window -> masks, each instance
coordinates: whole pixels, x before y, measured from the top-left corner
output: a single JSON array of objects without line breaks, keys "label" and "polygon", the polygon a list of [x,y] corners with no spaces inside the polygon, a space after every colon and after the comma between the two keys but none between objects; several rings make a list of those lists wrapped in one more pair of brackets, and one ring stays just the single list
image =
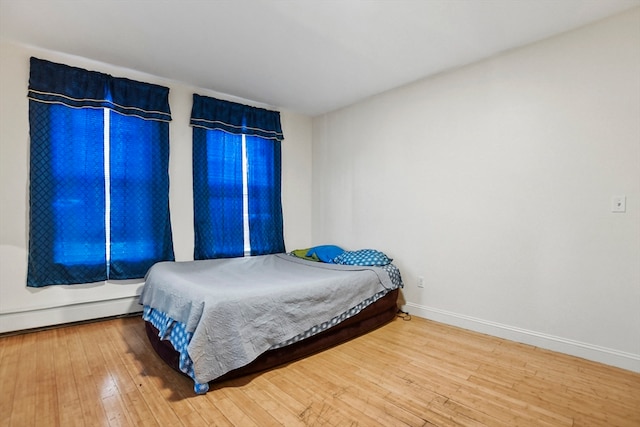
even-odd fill
[{"label": "window", "polygon": [[281,200],[281,144],[282,136],[279,113],[194,94],[194,100],[191,122],[193,129],[193,152],[195,259],[223,258],[284,252],[283,226]]},{"label": "window", "polygon": [[167,88],[129,80],[32,58],[29,92],[29,111],[31,146],[30,171],[30,210],[28,286],[38,287],[56,284],[88,283],[110,279],[129,279],[143,277],[150,266],[158,261],[174,259],[168,203],[168,122],[170,118]]}]

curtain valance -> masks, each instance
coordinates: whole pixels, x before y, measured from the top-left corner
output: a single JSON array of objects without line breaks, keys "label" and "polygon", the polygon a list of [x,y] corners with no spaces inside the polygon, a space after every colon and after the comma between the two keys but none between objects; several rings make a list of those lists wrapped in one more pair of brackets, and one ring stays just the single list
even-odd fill
[{"label": "curtain valance", "polygon": [[264,109],[204,96],[194,94],[192,112],[190,124],[195,127],[213,130],[220,130],[233,134],[243,134],[281,141],[284,139],[282,131],[279,112]]},{"label": "curtain valance", "polygon": [[171,115],[168,100],[169,89],[162,86],[115,77],[102,73],[51,62],[31,57],[31,66],[28,97],[36,102],[60,104],[75,108],[108,108],[124,115],[159,121],[171,121]]}]

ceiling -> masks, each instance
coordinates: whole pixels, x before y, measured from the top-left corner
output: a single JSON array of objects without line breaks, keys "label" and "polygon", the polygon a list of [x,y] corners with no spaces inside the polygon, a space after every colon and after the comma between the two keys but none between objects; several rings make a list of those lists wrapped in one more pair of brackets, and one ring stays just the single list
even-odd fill
[{"label": "ceiling", "polygon": [[171,79],[271,106],[313,116],[334,110],[407,83],[561,33],[640,5],[639,0],[277,0],[0,0],[0,38],[75,55]]}]

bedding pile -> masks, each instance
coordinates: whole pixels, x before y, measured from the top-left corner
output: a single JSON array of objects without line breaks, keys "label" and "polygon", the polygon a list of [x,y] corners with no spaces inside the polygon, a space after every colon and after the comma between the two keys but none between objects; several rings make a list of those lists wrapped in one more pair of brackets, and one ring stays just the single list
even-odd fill
[{"label": "bedding pile", "polygon": [[144,308],[143,317],[159,330],[161,339],[169,339],[180,355],[180,369],[194,379],[196,393],[207,392],[209,382],[232,370],[248,364],[265,351],[287,345],[322,331],[354,315],[392,290],[402,286],[400,274],[396,267],[390,263],[381,267],[312,262],[286,254],[183,262],[164,262],[154,265],[147,274],[140,301]]}]

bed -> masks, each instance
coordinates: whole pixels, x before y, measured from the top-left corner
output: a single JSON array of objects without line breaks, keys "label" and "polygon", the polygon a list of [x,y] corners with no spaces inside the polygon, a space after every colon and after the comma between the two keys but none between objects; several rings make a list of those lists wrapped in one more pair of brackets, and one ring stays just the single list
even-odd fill
[{"label": "bed", "polygon": [[164,262],[154,265],[147,274],[140,299],[147,336],[158,355],[173,368],[190,377],[194,383],[194,391],[199,394],[207,393],[210,384],[261,371],[307,356],[372,330],[393,319],[397,311],[397,297],[402,284],[399,269],[389,261],[383,265],[347,265],[299,258],[290,254],[275,254],[251,257],[181,262]]}]

